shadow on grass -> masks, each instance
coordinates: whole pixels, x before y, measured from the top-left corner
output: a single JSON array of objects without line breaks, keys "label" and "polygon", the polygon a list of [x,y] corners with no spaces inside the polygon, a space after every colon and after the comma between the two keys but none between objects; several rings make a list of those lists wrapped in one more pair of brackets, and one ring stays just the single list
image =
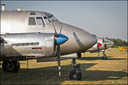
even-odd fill
[{"label": "shadow on grass", "polygon": [[[58,71],[56,66],[51,67],[37,68],[29,68],[27,73],[27,69],[25,68],[21,68],[19,72],[17,73],[3,73],[5,72],[1,71],[1,84],[17,84],[15,85],[20,84],[60,84],[65,81],[67,81],[65,80],[72,81],[69,78],[69,72],[74,69],[73,68],[71,65],[65,65],[67,66],[62,66],[62,75],[60,78],[58,75]],[[82,74],[82,80],[79,81],[93,81],[108,80],[112,80],[112,79],[114,80],[119,79],[123,77],[127,77],[127,73],[119,71],[106,71],[90,70],[86,70],[86,69],[91,67],[92,66],[97,65],[93,63],[89,63],[91,64],[81,64]]]},{"label": "shadow on grass", "polygon": [[[84,57],[77,59],[80,60],[102,60],[102,57],[98,56],[94,57],[95,56],[91,57]],[[114,56],[107,56],[107,60],[126,60],[126,58],[111,58]]]}]

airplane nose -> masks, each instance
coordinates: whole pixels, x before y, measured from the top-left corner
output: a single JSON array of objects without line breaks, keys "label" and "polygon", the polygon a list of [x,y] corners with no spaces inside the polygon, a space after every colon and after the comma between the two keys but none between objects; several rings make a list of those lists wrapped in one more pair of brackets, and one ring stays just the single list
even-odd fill
[{"label": "airplane nose", "polygon": [[[93,35],[86,31],[77,27],[76,27],[66,24],[63,23],[63,27],[62,28],[61,33],[64,34],[69,38],[67,42],[62,45],[61,44],[61,48],[64,48],[62,49],[61,49],[61,53],[64,54],[69,54],[74,53],[85,52],[86,51],[94,45],[95,45],[95,44],[97,41],[97,39],[95,35]],[[60,32],[60,29],[59,30]]]},{"label": "airplane nose", "polygon": [[77,32],[73,32],[73,37],[74,35],[75,40],[79,47],[80,47],[81,51],[85,52],[85,51],[93,46],[97,41],[97,40],[96,36],[89,33],[81,29],[79,29],[81,30]]},{"label": "airplane nose", "polygon": [[113,46],[114,44],[115,43],[111,41],[110,44],[110,46]]},{"label": "airplane nose", "polygon": [[106,39],[104,39],[105,42],[103,43],[107,44],[107,48],[108,48],[114,45],[114,42],[110,40]]}]

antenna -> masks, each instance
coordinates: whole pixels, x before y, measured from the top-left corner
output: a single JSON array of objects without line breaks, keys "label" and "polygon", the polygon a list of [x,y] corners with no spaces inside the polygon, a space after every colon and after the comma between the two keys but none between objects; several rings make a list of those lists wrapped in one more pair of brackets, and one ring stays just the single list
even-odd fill
[{"label": "antenna", "polygon": [[1,4],[2,6],[2,11],[5,11],[5,4]]}]

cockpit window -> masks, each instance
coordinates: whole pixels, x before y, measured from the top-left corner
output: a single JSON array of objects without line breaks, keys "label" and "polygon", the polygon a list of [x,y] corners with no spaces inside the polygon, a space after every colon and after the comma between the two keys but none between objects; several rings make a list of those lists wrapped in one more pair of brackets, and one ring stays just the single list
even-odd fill
[{"label": "cockpit window", "polygon": [[36,17],[37,23],[37,25],[44,25],[44,21],[43,21],[42,17]]},{"label": "cockpit window", "polygon": [[48,17],[44,17],[45,22],[48,24],[49,22],[50,21],[46,18]]},{"label": "cockpit window", "polygon": [[33,17],[29,17],[29,25],[36,25],[35,18]]},{"label": "cockpit window", "polygon": [[56,21],[57,19],[52,15],[47,17],[50,19],[48,20],[52,21]]},{"label": "cockpit window", "polygon": [[56,21],[57,20],[52,14],[48,13],[45,12],[45,14],[49,19],[51,21]]}]

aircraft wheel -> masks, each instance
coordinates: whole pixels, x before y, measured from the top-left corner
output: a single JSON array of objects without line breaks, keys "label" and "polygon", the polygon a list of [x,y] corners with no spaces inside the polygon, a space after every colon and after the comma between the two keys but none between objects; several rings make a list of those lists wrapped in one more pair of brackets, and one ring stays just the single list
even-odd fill
[{"label": "aircraft wheel", "polygon": [[107,60],[107,57],[105,57],[105,60]]},{"label": "aircraft wheel", "polygon": [[2,68],[4,72],[17,73],[18,72],[20,68],[20,64],[19,61],[3,61],[2,66]]},{"label": "aircraft wheel", "polygon": [[83,77],[82,76],[81,72],[77,72],[76,70],[72,70],[69,75],[69,78],[72,80],[79,80]]},{"label": "aircraft wheel", "polygon": [[107,60],[107,57],[102,57],[102,60]]}]

